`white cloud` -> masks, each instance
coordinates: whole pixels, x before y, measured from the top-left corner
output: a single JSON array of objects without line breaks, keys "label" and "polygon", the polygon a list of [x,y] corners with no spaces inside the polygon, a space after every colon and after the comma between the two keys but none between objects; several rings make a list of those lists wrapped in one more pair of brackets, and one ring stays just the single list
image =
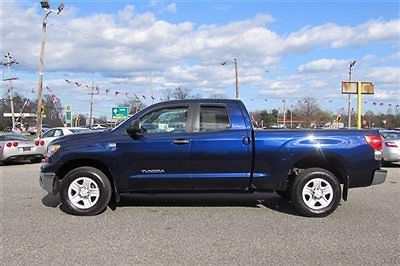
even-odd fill
[{"label": "white cloud", "polygon": [[318,60],[312,61],[305,64],[300,65],[299,67],[299,71],[302,72],[316,72],[329,71],[339,69],[343,69],[348,65],[350,60],[346,60],[328,59],[320,59]]},{"label": "white cloud", "polygon": [[[150,12],[140,13],[130,4],[115,14],[96,13],[80,16],[77,9],[67,6],[61,16],[53,15],[49,16],[45,58],[46,77],[60,73],[71,76],[78,80],[87,76],[99,78],[102,86],[112,89],[117,88],[128,91],[131,95],[149,89],[149,74],[153,73],[152,85],[155,91],[161,94],[163,89],[181,86],[192,88],[194,92],[203,92],[206,96],[210,92],[225,92],[232,97],[234,93],[234,74],[233,65],[221,66],[220,62],[236,57],[239,61],[239,75],[240,87],[248,94],[255,94],[292,97],[338,95],[341,80],[346,80],[349,59],[322,58],[301,64],[298,68],[299,72],[292,75],[285,76],[274,73],[276,66],[287,55],[301,55],[314,49],[325,50],[338,50],[343,47],[385,43],[396,45],[400,37],[399,20],[371,20],[355,26],[343,26],[332,23],[304,27],[297,31],[280,34],[268,25],[276,20],[269,14],[260,14],[248,19],[221,24],[209,24],[197,25],[190,21],[174,23],[158,19],[156,14]],[[37,4],[23,9],[16,2],[4,2],[0,14],[3,20],[2,37],[3,51],[9,51],[18,59],[25,70],[36,73],[39,59],[41,26],[41,11]],[[381,57],[369,54],[360,59],[355,70],[354,77],[358,79],[375,81],[379,90],[393,90],[399,87],[399,53],[395,52],[391,56]],[[397,63],[397,66],[373,66],[378,61],[382,63]],[[30,88],[38,83],[34,80],[23,84]],[[57,78],[53,78],[56,89],[65,86],[56,82]],[[176,4],[171,3],[169,12],[176,11]],[[271,74],[265,74],[265,70],[270,70]],[[16,12],[21,15],[13,16]]]},{"label": "white cloud", "polygon": [[176,13],[177,11],[176,3],[172,3],[168,5],[167,6],[165,9],[167,11],[171,13]]}]

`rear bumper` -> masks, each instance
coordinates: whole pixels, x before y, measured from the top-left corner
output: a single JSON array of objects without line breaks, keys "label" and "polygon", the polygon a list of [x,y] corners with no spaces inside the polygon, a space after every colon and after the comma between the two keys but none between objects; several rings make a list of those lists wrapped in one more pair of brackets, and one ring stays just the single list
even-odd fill
[{"label": "rear bumper", "polygon": [[40,186],[46,191],[53,194],[57,194],[59,191],[59,182],[58,177],[54,174],[56,173],[40,173],[40,179],[39,177]]},{"label": "rear bumper", "polygon": [[29,160],[39,158],[43,159],[45,157],[41,154],[27,154],[25,155],[11,155],[7,157],[3,157],[2,160],[3,161],[12,161],[25,160]]},{"label": "rear bumper", "polygon": [[384,183],[386,179],[387,175],[387,170],[380,169],[375,171],[373,176],[371,185],[376,185]]}]

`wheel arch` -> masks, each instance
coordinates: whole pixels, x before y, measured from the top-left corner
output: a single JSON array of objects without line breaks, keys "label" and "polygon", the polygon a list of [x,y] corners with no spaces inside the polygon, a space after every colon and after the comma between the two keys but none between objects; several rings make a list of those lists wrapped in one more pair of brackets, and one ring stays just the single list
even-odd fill
[{"label": "wheel arch", "polygon": [[102,162],[98,160],[94,159],[84,158],[80,158],[78,159],[74,159],[69,161],[64,164],[57,170],[56,174],[60,179],[61,182],[63,177],[70,171],[79,167],[83,167],[87,166],[92,167],[98,169],[104,173],[106,175],[110,182],[112,189],[113,194],[115,194],[115,200],[118,202],[120,199],[115,182],[114,178],[111,173],[107,166]]},{"label": "wheel arch", "polygon": [[[349,181],[348,174],[345,167],[344,163],[338,158],[330,156],[325,157],[317,156],[308,156],[306,157],[300,158],[293,163],[290,169],[289,173],[296,169],[301,169],[316,168],[314,167],[325,169],[329,171],[336,177],[337,177],[340,183],[343,184],[343,200],[347,200],[348,189],[349,185]],[[286,185],[290,183],[295,176],[289,174],[286,181]]]}]

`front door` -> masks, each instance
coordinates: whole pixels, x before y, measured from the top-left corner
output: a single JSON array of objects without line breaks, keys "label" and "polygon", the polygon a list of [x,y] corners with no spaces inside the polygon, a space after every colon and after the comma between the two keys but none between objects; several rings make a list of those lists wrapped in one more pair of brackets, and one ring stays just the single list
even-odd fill
[{"label": "front door", "polygon": [[150,110],[140,117],[140,125],[143,131],[142,136],[135,138],[125,134],[122,141],[118,144],[120,177],[123,184],[123,190],[129,191],[142,190],[186,190],[191,189],[191,169],[190,162],[191,144],[188,123],[188,119],[190,112],[189,105],[174,105],[172,106],[162,107]]}]

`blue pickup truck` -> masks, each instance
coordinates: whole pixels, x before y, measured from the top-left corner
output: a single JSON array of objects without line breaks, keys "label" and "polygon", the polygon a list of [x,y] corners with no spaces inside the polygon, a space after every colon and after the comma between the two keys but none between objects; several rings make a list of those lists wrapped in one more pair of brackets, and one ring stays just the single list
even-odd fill
[{"label": "blue pickup truck", "polygon": [[238,193],[269,192],[275,191],[283,197],[289,199],[301,215],[315,217],[325,216],[333,212],[338,206],[342,198],[346,201],[349,188],[362,187],[383,183],[388,173],[380,168],[382,141],[377,131],[373,130],[255,130],[243,102],[236,100],[219,100],[197,99],[164,102],[152,105],[137,113],[114,129],[100,132],[76,134],[63,137],[55,141],[49,146],[45,164],[41,166],[40,183],[45,190],[54,194],[60,193],[60,199],[68,212],[78,215],[94,215],[103,211],[111,200],[118,202],[123,194],[136,193],[200,192],[213,193],[225,192]]}]

